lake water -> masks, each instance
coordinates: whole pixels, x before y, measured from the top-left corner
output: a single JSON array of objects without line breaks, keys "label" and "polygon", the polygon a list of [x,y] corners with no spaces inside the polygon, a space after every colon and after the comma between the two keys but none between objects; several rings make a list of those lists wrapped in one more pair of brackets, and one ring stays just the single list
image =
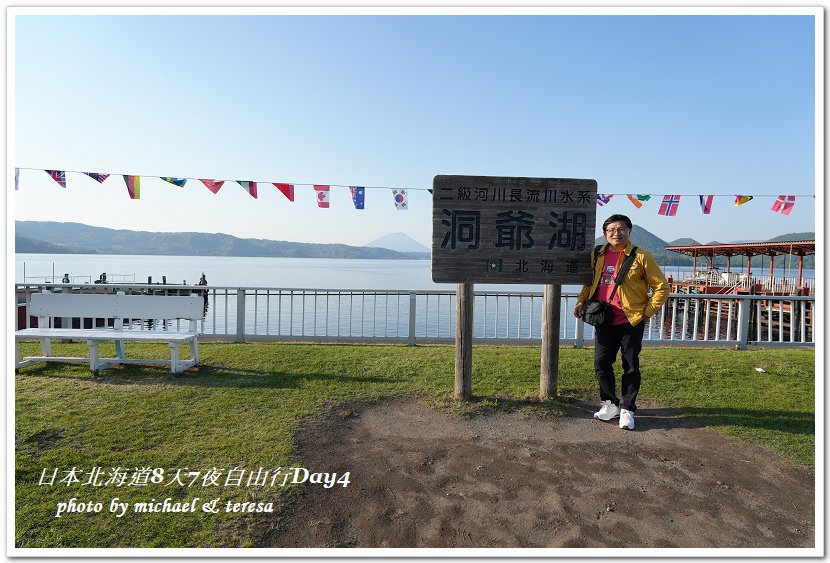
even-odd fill
[{"label": "lake water", "polygon": [[[204,325],[204,334],[234,334],[237,315],[236,288],[273,288],[283,290],[342,290],[455,291],[455,284],[435,284],[431,278],[431,260],[387,260],[190,256],[16,254],[15,281],[31,283],[43,283],[55,279],[58,283],[66,273],[74,284],[90,283],[105,272],[109,282],[147,283],[150,276],[153,283],[161,282],[164,276],[169,284],[195,284],[204,272],[210,288],[233,288],[228,291],[220,289],[214,294]],[[408,299],[399,297],[347,296],[329,303],[329,297],[288,293],[279,297],[247,296],[245,304],[246,334],[324,336],[334,335],[397,336],[408,332]],[[539,338],[542,300],[537,298],[479,296],[475,310],[474,329],[477,338],[509,335],[521,338]],[[450,339],[454,334],[454,295],[432,296],[422,294],[417,297],[416,335]],[[475,284],[476,291],[513,292],[543,292],[542,285],[495,284]],[[574,302],[572,297],[562,301],[561,338],[573,337],[575,322],[569,311]],[[562,287],[563,295],[579,293],[580,286],[567,285]],[[664,267],[667,275],[678,276],[678,267]],[[794,270],[775,270],[776,275],[797,275]],[[805,279],[814,276],[814,270],[804,270]],[[592,327],[586,327],[586,339],[592,336]],[[692,269],[679,268],[681,276]],[[764,276],[769,270],[753,270]]]},{"label": "lake water", "polygon": [[[57,283],[67,273],[73,283],[89,283],[106,272],[108,281],[146,283],[151,276],[153,284],[161,282],[164,276],[170,284],[196,284],[203,272],[210,287],[261,287],[314,289],[455,290],[455,284],[435,284],[431,278],[431,260],[322,259],[308,258],[185,256],[50,254],[15,254],[15,282],[38,282],[51,281],[54,273]],[[542,285],[476,284],[476,290],[509,291],[542,291]],[[796,276],[796,268],[776,269],[774,275]],[[666,275],[678,276],[677,266],[665,266]],[[769,268],[753,268],[753,274],[766,275]],[[563,286],[563,292],[576,292],[580,286]],[[804,278],[814,277],[814,270],[804,270]],[[681,275],[691,271],[691,267],[680,267]]]},{"label": "lake water", "polygon": [[[403,290],[438,290],[455,289],[455,284],[436,284],[431,279],[431,260],[328,259],[303,258],[189,256],[16,254],[15,281],[20,282],[24,281],[31,282],[52,281],[53,270],[57,283],[67,273],[73,283],[91,282],[105,272],[109,282],[127,281],[146,284],[149,276],[155,284],[165,276],[167,283],[182,284],[195,284],[204,272],[209,285],[215,287],[270,287],[308,289],[380,289]],[[542,285],[515,285],[477,284],[476,288],[482,290],[542,291]],[[565,286],[562,291],[576,290],[577,286]]]},{"label": "lake water", "polygon": [[[161,282],[164,275],[171,284],[196,284],[204,272],[210,287],[272,287],[306,289],[353,289],[436,290],[455,289],[455,284],[437,284],[432,281],[431,260],[366,260],[319,258],[290,258],[211,256],[164,256],[85,254],[15,254],[15,282],[50,282],[54,273],[58,282],[68,273],[73,283],[90,283],[106,271],[108,281],[146,283],[149,276],[154,284]],[[542,285],[476,284],[476,289],[483,291],[542,291]],[[676,278],[691,272],[691,267],[664,266],[665,273]],[[774,275],[796,277],[797,265],[788,269],[774,269]],[[755,275],[767,275],[769,268],[752,268]],[[563,286],[562,292],[578,291],[580,286]],[[804,278],[815,278],[815,270],[804,270]],[[741,272],[740,268],[733,266],[733,272]]]}]

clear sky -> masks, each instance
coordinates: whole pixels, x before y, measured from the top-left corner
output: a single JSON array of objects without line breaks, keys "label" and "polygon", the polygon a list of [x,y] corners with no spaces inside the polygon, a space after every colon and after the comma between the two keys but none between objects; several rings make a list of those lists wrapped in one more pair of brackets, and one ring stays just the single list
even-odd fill
[{"label": "clear sky", "polygon": [[[375,16],[198,15],[195,9],[182,15],[23,15],[14,16],[13,134],[9,166],[22,168],[10,216],[17,220],[69,221],[130,230],[221,232],[243,237],[361,245],[390,232],[403,232],[427,246],[431,239],[431,183],[437,173],[597,179],[600,193],[620,194],[596,212],[598,221],[619,212],[668,241],[686,235],[702,242],[767,238],[788,232],[816,230],[816,95],[815,24],[810,15],[437,15]],[[662,194],[682,194],[676,218],[657,215]],[[769,211],[778,194],[800,195],[789,217]],[[311,184],[332,184],[331,209],[318,209]],[[141,199],[130,201],[122,174],[141,175]],[[366,209],[354,210],[348,185],[366,186]],[[390,189],[409,189],[409,210],[397,211]],[[291,204],[270,182],[296,183],[296,201]],[[716,194],[712,215],[701,215],[698,194]],[[624,197],[626,193],[655,195],[639,211]],[[217,195],[210,193],[196,178],[228,180]],[[60,188],[43,170],[67,170],[67,189]],[[259,199],[253,199],[234,180],[259,181]],[[183,189],[161,181],[161,176],[190,178]],[[735,193],[757,196],[742,207],[733,206]],[[101,185],[82,171],[114,174]]]}]

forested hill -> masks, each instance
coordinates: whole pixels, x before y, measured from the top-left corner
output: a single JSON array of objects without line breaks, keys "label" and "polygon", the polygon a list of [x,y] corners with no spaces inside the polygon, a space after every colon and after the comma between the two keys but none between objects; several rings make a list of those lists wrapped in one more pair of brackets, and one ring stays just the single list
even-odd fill
[{"label": "forested hill", "polygon": [[66,253],[136,255],[224,256],[332,258],[397,259],[429,258],[429,253],[405,253],[382,248],[350,246],[343,244],[319,244],[257,239],[245,239],[219,233],[214,234],[189,232],[167,233],[121,230],[90,226],[78,223],[27,221],[17,221],[16,225],[15,248],[16,253]]},{"label": "forested hill", "polygon": [[[719,241],[709,241],[701,243],[694,239],[686,237],[667,242],[641,227],[634,225],[631,235],[631,239],[634,244],[651,252],[659,264],[667,266],[679,265],[684,266],[691,266],[693,262],[692,258],[675,252],[665,250],[666,246],[685,246],[703,244],[727,244]],[[799,232],[780,235],[762,242],[771,242],[809,240],[815,240],[815,232]],[[752,261],[752,268],[763,265],[767,266],[769,262],[767,257],[755,256]],[[809,255],[804,258],[804,268],[815,269],[815,255]],[[776,258],[777,267],[785,267],[786,256]],[[715,266],[724,267],[726,263],[725,258],[717,257]],[[605,237],[597,237],[594,244],[606,244]],[[733,267],[739,263],[740,258],[735,257],[732,261]],[[792,263],[797,263],[797,258],[790,258]]]},{"label": "forested hill", "polygon": [[[189,232],[163,233],[111,229],[75,223],[16,221],[15,248],[16,253],[154,255],[284,257],[404,259],[429,259],[429,252],[398,252],[384,248],[338,244],[320,244],[241,238],[219,233],[214,234]],[[666,246],[700,244],[694,238],[682,238],[667,242],[641,227],[635,225],[631,237],[634,244],[651,252],[661,265],[692,265],[692,258],[665,250]],[[779,235],[768,241],[812,240],[816,237],[812,231]],[[810,269],[816,267],[813,255],[805,257],[804,267]],[[762,257],[754,257],[753,268],[762,264]],[[605,237],[598,237],[594,244],[605,244]],[[724,259],[718,259],[717,266],[725,265]],[[778,258],[783,268],[785,258]],[[719,244],[718,241],[710,241],[704,244]]]}]

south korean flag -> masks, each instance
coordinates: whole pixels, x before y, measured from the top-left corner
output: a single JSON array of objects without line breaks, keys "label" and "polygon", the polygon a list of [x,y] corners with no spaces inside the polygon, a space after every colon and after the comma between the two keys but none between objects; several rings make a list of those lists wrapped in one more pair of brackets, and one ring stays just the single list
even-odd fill
[{"label": "south korean flag", "polygon": [[407,191],[404,189],[392,189],[395,206],[397,210],[408,210],[407,195]]}]

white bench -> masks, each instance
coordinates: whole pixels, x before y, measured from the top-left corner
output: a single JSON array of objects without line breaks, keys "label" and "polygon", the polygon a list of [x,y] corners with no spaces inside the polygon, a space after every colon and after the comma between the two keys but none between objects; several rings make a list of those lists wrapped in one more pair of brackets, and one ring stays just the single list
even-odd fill
[{"label": "white bench", "polygon": [[[197,332],[196,320],[204,317],[204,297],[197,295],[180,296],[160,295],[93,294],[43,292],[32,295],[29,314],[38,317],[38,327],[19,330],[15,332],[16,369],[43,362],[73,362],[88,363],[94,373],[116,364],[158,364],[169,365],[173,374],[198,364]],[[170,360],[126,358],[124,341],[151,342],[166,342],[170,349]],[[133,329],[124,329],[123,324],[124,319],[135,320],[188,319],[188,328],[186,332]],[[90,352],[88,357],[52,356],[51,339],[76,339],[86,341]],[[49,320],[55,318],[70,318],[81,318],[81,327],[87,319],[112,319],[113,328],[53,328],[54,323]],[[40,340],[42,356],[20,358],[19,341],[29,339]],[[116,358],[101,358],[99,350],[100,343],[114,340],[116,348]],[[179,347],[184,344],[189,345],[191,359],[179,360]]]}]

